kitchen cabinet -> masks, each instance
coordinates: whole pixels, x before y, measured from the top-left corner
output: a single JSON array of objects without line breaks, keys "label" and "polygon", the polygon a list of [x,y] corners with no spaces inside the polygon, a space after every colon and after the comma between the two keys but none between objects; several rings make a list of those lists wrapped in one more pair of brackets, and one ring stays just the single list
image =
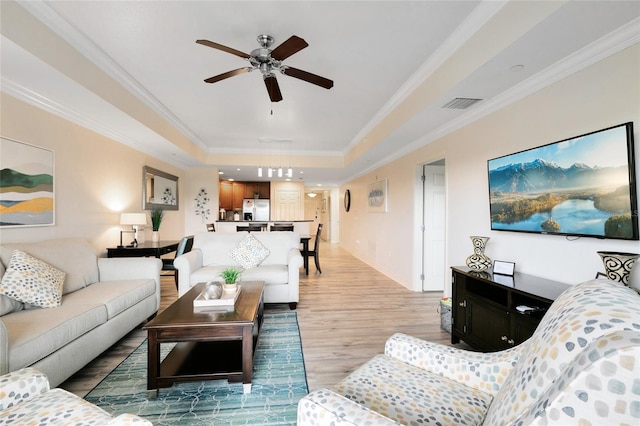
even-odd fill
[{"label": "kitchen cabinet", "polygon": [[228,211],[233,210],[233,182],[221,181],[219,187],[219,208],[224,209]]},{"label": "kitchen cabinet", "polygon": [[[478,272],[466,267],[452,267],[452,332],[451,343],[457,343],[462,339],[475,349],[487,352],[497,351],[512,347],[526,340],[532,335],[543,316],[556,297],[569,287],[565,284],[527,274],[515,273],[513,277],[495,274],[486,271]],[[525,306],[533,309],[525,312],[520,311]]]},{"label": "kitchen cabinet", "polygon": [[255,198],[256,194],[258,194],[258,198],[263,199],[270,199],[270,182],[243,182],[244,186],[244,198]]},{"label": "kitchen cabinet", "polygon": [[243,201],[246,198],[255,198],[255,193],[259,193],[259,198],[264,199],[270,199],[270,182],[237,182],[221,181],[219,185],[219,208],[223,208],[228,211],[242,211]]}]

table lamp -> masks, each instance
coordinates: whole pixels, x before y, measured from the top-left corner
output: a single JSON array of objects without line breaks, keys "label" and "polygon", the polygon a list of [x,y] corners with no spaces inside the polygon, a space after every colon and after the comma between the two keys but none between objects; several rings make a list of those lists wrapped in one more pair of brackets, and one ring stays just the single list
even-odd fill
[{"label": "table lamp", "polygon": [[120,244],[117,248],[123,248],[122,233],[134,233],[134,240],[131,242],[130,247],[137,247],[138,244],[137,239],[138,226],[142,225],[146,225],[146,220],[147,218],[145,213],[121,213],[120,222],[121,225],[131,225],[133,230],[120,230]]}]

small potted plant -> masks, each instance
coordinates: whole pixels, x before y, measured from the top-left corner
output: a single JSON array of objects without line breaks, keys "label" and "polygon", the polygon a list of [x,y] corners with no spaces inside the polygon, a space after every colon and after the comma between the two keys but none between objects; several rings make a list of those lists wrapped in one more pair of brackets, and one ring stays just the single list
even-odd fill
[{"label": "small potted plant", "polygon": [[158,233],[164,214],[164,210],[159,208],[153,208],[150,212],[153,233],[152,234],[152,242],[159,242],[159,233]]},{"label": "small potted plant", "polygon": [[221,276],[224,281],[224,291],[227,293],[234,293],[237,289],[237,281],[242,271],[241,269],[233,267],[225,269],[226,270],[222,271]]}]

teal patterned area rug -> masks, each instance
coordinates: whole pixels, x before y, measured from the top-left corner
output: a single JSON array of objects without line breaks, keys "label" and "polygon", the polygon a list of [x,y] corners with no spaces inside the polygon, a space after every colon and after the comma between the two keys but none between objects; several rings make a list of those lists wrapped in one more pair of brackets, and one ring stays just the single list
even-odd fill
[{"label": "teal patterned area rug", "polygon": [[[178,383],[169,388],[161,388],[156,399],[148,399],[146,387],[147,373],[147,341],[139,347],[84,398],[101,407],[111,414],[134,413],[149,420],[156,425],[296,425],[297,402],[308,393],[308,388],[296,312],[265,314],[255,353],[251,394],[244,394],[242,383],[229,383],[225,380]],[[162,357],[170,351],[172,345],[162,345]]]}]

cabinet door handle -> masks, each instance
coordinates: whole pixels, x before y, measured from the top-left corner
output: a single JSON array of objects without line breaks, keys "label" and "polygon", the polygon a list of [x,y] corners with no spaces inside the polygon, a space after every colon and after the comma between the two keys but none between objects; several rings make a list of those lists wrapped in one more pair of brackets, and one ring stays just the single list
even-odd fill
[{"label": "cabinet door handle", "polygon": [[515,341],[512,339],[508,339],[507,343],[511,344],[509,345],[514,345]]},{"label": "cabinet door handle", "polygon": [[459,302],[459,306],[461,307],[465,307],[466,309],[467,303],[466,305],[466,300],[461,301],[463,302]]},{"label": "cabinet door handle", "polygon": [[501,340],[503,341],[507,341],[508,339],[509,338],[505,335],[503,335],[502,337],[501,335]]}]

